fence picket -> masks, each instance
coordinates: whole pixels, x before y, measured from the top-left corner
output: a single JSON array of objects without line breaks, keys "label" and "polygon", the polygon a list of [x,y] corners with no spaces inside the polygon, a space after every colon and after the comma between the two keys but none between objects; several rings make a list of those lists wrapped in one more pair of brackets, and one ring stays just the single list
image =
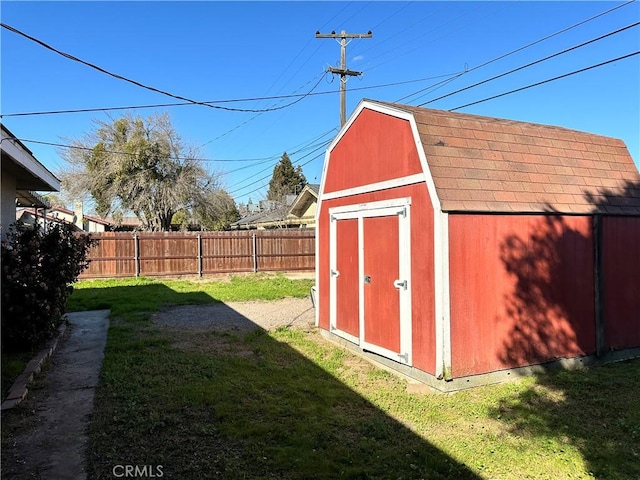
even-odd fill
[{"label": "fence picket", "polygon": [[114,277],[194,275],[202,276],[207,274],[267,271],[290,271],[294,270],[311,271],[315,270],[315,230],[270,230],[266,231],[191,232],[116,232],[94,233],[90,235],[99,243],[90,249],[88,257],[90,261],[89,267],[80,275],[80,279]]}]

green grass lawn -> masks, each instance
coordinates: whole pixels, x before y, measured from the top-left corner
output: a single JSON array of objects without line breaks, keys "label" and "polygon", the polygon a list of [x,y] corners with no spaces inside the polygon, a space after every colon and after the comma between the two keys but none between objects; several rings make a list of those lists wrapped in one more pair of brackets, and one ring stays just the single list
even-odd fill
[{"label": "green grass lawn", "polygon": [[112,308],[112,318],[91,429],[89,478],[111,479],[114,465],[162,465],[164,479],[220,478],[225,479],[456,479],[460,478],[533,479],[640,479],[640,361],[631,361],[575,372],[563,372],[450,394],[407,394],[405,381],[324,340],[316,331],[291,328],[248,333],[196,332],[153,326],[147,314],[166,305],[238,300],[272,299],[308,296],[311,280],[289,280],[281,276],[244,276],[227,282],[131,280],[80,282],[70,300],[70,309]]}]

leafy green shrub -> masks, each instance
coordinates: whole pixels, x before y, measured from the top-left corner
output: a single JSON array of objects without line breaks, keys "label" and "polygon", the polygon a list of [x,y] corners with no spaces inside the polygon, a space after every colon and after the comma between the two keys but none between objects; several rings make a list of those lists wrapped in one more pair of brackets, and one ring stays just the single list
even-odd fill
[{"label": "leafy green shrub", "polygon": [[46,231],[19,222],[12,226],[1,248],[2,272],[1,280],[2,310],[2,347],[12,352],[34,348],[51,338],[62,321],[67,299],[73,289],[72,284],[76,281],[78,276],[88,265],[86,257],[89,249],[96,241],[91,239],[89,235],[74,235],[72,226],[65,224],[54,225]]}]

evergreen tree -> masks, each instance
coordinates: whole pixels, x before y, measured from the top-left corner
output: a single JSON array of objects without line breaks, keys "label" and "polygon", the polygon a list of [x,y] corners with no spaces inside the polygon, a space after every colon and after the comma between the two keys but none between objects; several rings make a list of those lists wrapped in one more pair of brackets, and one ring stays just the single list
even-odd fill
[{"label": "evergreen tree", "polygon": [[294,194],[298,194],[304,187],[308,183],[304,175],[300,166],[294,167],[288,155],[284,152],[279,162],[274,168],[272,178],[269,183],[269,189],[267,195],[267,199],[282,202],[286,195]]}]

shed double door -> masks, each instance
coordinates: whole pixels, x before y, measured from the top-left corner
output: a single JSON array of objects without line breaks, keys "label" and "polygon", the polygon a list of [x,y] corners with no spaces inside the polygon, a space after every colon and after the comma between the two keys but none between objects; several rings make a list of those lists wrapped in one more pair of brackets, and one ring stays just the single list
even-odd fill
[{"label": "shed double door", "polygon": [[360,205],[361,210],[349,211],[347,206],[331,213],[331,241],[333,254],[331,258],[331,331],[359,345],[363,349],[376,353],[405,364],[411,364],[411,345],[409,213],[409,205],[404,198],[399,205],[386,206],[389,202]]}]

